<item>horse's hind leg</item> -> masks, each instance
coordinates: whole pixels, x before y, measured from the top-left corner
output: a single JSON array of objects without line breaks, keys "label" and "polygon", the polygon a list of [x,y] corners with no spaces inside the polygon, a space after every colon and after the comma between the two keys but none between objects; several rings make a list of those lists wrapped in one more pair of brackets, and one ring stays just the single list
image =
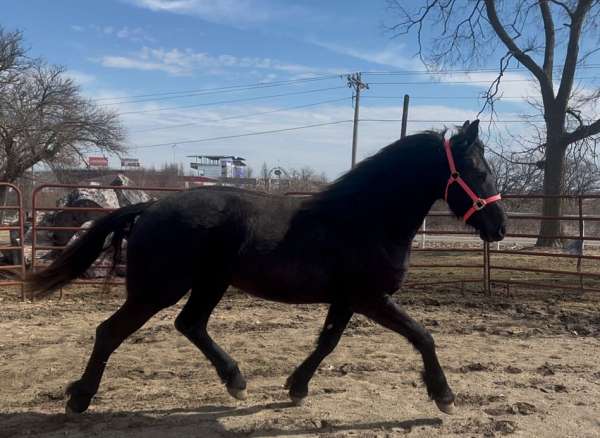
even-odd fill
[{"label": "horse's hind leg", "polygon": [[94,347],[85,370],[80,380],[74,382],[68,387],[67,392],[70,396],[66,408],[67,412],[81,413],[87,409],[92,398],[97,392],[105,367],[110,356],[124,340],[138,329],[163,307],[140,302],[134,299],[128,299],[113,315],[97,327]]},{"label": "horse's hind leg", "polygon": [[308,383],[316,371],[319,365],[324,359],[328,355],[334,350],[353,313],[350,309],[333,304],[330,308],[322,331],[320,335],[315,349],[296,369],[287,380],[285,387],[289,389],[289,393],[290,397],[295,404],[300,404],[308,393]]},{"label": "horse's hind leg", "polygon": [[454,409],[454,396],[449,386],[436,354],[433,337],[424,327],[410,317],[397,305],[393,302],[388,295],[379,299],[371,299],[361,307],[357,306],[356,311],[361,313],[383,326],[396,332],[407,338],[410,343],[420,352],[424,365],[423,377],[429,395],[436,403],[439,409],[448,414],[452,413]]},{"label": "horse's hind leg", "polygon": [[214,342],[207,331],[207,326],[210,315],[226,291],[228,284],[224,282],[219,285],[210,285],[206,283],[201,286],[194,286],[189,299],[175,321],[176,328],[201,350],[215,368],[220,378],[225,384],[229,394],[238,399],[242,400],[246,398],[246,382],[240,371],[236,362]]}]

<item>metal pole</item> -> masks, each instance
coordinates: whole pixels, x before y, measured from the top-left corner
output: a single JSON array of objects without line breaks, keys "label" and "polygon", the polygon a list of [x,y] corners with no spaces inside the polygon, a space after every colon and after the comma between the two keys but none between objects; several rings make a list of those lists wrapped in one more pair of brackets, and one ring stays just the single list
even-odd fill
[{"label": "metal pole", "polygon": [[368,84],[362,82],[361,76],[360,72],[348,75],[347,76],[347,85],[354,90],[355,94],[354,95],[355,101],[353,125],[352,149],[351,164],[351,168],[355,168],[356,162],[357,140],[358,132],[359,114],[361,89],[367,89],[369,88]]},{"label": "metal pole", "polygon": [[409,100],[409,96],[410,95],[406,94],[404,95],[403,106],[402,118],[401,133],[401,138],[403,138],[406,136],[407,122],[408,114]]},{"label": "metal pole", "polygon": [[426,240],[427,221],[427,218],[425,218],[423,222],[422,228],[421,243],[421,248],[425,248]]},{"label": "metal pole", "polygon": [[353,127],[352,148],[351,167],[354,168],[356,164],[357,139],[359,117],[360,93],[361,87],[357,85],[356,89],[354,114]]}]

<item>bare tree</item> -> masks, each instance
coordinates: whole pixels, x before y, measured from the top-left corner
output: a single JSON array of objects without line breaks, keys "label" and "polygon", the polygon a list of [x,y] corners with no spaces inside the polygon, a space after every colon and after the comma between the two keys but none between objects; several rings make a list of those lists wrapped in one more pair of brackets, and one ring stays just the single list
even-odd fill
[{"label": "bare tree", "polygon": [[[497,187],[501,193],[543,194],[544,175],[543,170],[543,161],[539,160],[537,166],[527,162],[516,161],[520,159],[514,153],[501,156],[492,156],[488,161],[496,176]],[[565,160],[565,167],[563,189],[563,193],[571,195],[579,195],[600,190],[600,169],[592,156],[581,154],[574,148],[569,151]]]},{"label": "bare tree", "polygon": [[18,32],[5,32],[0,26],[0,88],[12,81],[14,77],[23,66],[26,65],[26,61],[24,57],[25,53],[22,44],[22,35]]},{"label": "bare tree", "polygon": [[13,182],[38,162],[46,162],[51,168],[81,161],[89,150],[112,152],[120,152],[124,150],[124,132],[115,113],[101,108],[81,96],[79,88],[70,78],[66,77],[64,68],[48,65],[43,60],[30,60],[24,58],[20,33],[6,33],[0,29],[0,54],[3,58],[2,65],[7,67],[0,74],[3,79],[0,88],[0,181]]},{"label": "bare tree", "polygon": [[[426,0],[418,2],[406,2],[398,0],[388,0],[391,9],[399,14],[399,21],[390,28],[397,35],[416,33],[418,41],[418,54],[428,68],[442,68],[449,65],[460,65],[470,68],[489,60],[491,54],[498,54],[499,72],[486,93],[487,103],[493,103],[498,94],[499,86],[506,71],[516,63],[526,68],[531,74],[539,87],[541,98],[540,106],[545,120],[544,141],[536,147],[543,155],[543,193],[549,195],[559,195],[564,192],[565,160],[570,145],[590,143],[600,132],[600,119],[591,106],[600,96],[598,89],[590,91],[578,90],[575,84],[576,70],[593,54],[598,51],[598,26],[600,22],[600,2],[596,0],[474,0],[470,1],[450,0]],[[552,236],[560,235],[560,220],[543,220],[537,245],[555,245],[559,241]],[[562,202],[557,198],[548,198],[543,201],[542,213],[547,216],[560,216]],[[583,34],[588,40],[582,42]],[[558,70],[559,78],[553,76]]]}]

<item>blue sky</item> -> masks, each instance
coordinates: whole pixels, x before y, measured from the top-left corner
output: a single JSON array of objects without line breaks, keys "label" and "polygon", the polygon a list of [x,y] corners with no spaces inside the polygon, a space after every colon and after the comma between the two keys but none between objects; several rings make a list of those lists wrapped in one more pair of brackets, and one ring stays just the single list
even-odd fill
[{"label": "blue sky", "polygon": [[[401,117],[402,95],[408,92],[412,97],[409,132],[445,125],[442,121],[474,119],[482,103],[477,98],[493,73],[444,75],[440,83],[431,83],[431,76],[410,73],[423,68],[414,56],[414,39],[392,39],[383,28],[390,15],[383,2],[342,1],[230,0],[110,0],[98,1],[62,0],[5,1],[1,23],[6,29],[22,29],[31,54],[65,66],[89,98],[122,114],[122,122],[128,130],[129,156],[139,157],[145,166],[174,161],[187,164],[186,154],[223,154],[244,156],[257,172],[263,162],[288,168],[309,166],[334,178],[349,167],[351,138],[352,96],[340,74],[355,71],[394,71],[395,75],[366,74],[363,79],[371,84],[362,101],[361,116],[367,119],[397,119]],[[400,122],[362,122],[359,135],[359,159],[398,138]],[[536,93],[535,88],[524,81],[528,74],[519,72],[508,75],[504,90],[506,96],[521,97]],[[509,100],[500,107],[502,118],[511,119],[528,110],[522,102]],[[245,137],[194,142],[194,140],[284,129],[307,125],[322,125],[311,128]],[[260,88],[229,90],[203,94],[200,90],[244,85],[263,84]],[[388,85],[381,82],[414,82],[410,84]]]}]

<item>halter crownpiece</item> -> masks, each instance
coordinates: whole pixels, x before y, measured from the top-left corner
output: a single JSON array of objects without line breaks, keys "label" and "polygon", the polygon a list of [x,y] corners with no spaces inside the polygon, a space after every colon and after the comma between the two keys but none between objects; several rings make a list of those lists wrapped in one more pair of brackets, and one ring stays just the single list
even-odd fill
[{"label": "halter crownpiece", "polygon": [[450,186],[454,183],[458,183],[465,193],[470,197],[473,202],[472,206],[467,210],[463,216],[463,220],[466,222],[474,213],[482,209],[487,205],[496,202],[501,199],[501,194],[495,194],[484,199],[479,197],[475,193],[461,177],[456,168],[452,153],[450,142],[448,139],[444,139],[444,146],[450,170],[450,176],[446,186],[444,198],[447,203],[448,201],[448,191]]}]

